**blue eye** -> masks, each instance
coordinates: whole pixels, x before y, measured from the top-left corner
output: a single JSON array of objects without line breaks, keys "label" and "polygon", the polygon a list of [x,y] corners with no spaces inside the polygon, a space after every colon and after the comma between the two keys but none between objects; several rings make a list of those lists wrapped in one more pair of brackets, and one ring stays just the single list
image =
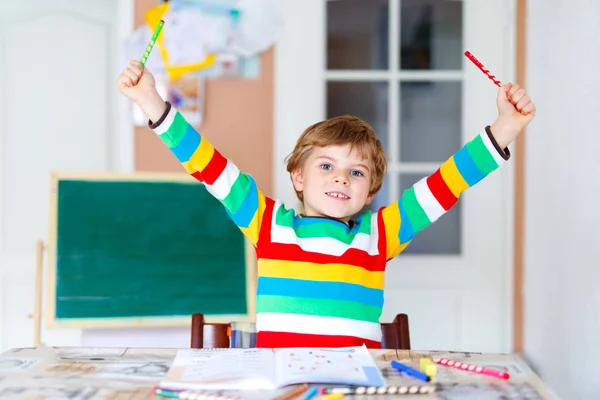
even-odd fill
[{"label": "blue eye", "polygon": [[357,170],[353,170],[351,173],[352,176],[357,177],[364,176],[364,174],[360,171]]},{"label": "blue eye", "polygon": [[332,166],[329,164],[322,164],[321,167],[322,169],[327,171],[332,170]]}]

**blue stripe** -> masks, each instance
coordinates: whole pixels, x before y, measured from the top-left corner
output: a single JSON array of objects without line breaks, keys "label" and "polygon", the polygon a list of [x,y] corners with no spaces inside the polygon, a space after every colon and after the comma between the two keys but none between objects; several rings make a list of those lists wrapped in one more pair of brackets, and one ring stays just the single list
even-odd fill
[{"label": "blue stripe", "polygon": [[465,145],[454,155],[454,159],[458,170],[467,183],[470,187],[474,185],[486,176],[479,170],[479,169],[471,156],[468,152]]},{"label": "blue stripe", "polygon": [[257,295],[277,295],[282,296],[327,299],[349,301],[379,307],[383,307],[383,290],[379,289],[367,288],[360,285],[340,282],[317,281],[283,278],[263,277],[259,277],[257,288]]},{"label": "blue stripe", "polygon": [[188,125],[185,135],[177,146],[171,149],[174,154],[181,163],[188,161],[200,144],[201,138],[200,134],[190,125]]},{"label": "blue stripe", "polygon": [[252,178],[247,175],[239,178],[248,179],[250,184],[248,192],[243,202],[237,211],[233,214],[225,207],[228,214],[233,221],[238,227],[247,228],[251,222],[258,208],[258,192],[256,184],[253,178]]},{"label": "blue stripe", "polygon": [[414,229],[410,220],[400,200],[396,203],[399,209],[400,217],[400,227],[398,235],[399,240],[401,244],[407,243],[413,238],[415,234]]},{"label": "blue stripe", "polygon": [[355,224],[352,228],[349,233],[354,234],[358,233],[360,227],[363,221],[363,219],[365,219],[370,222],[371,217],[373,212],[369,210],[359,215],[356,219]]}]

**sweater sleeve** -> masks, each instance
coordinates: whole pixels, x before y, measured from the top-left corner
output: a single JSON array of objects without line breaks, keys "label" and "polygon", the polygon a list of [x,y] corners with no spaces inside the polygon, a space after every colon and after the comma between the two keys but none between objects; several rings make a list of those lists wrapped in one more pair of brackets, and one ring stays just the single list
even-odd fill
[{"label": "sweater sleeve", "polygon": [[511,157],[508,148],[501,149],[495,140],[488,125],[485,131],[466,144],[456,153],[443,163],[437,171],[429,176],[424,178],[403,192],[399,200],[379,210],[379,217],[383,222],[383,234],[386,239],[386,260],[391,259],[403,251],[417,233],[429,226],[454,206],[463,192],[472,187],[499,167]]},{"label": "sweater sleeve", "polygon": [[153,123],[149,120],[149,125],[179,161],[188,173],[202,183],[213,196],[222,203],[231,219],[256,248],[258,242],[261,226],[266,208],[273,205],[273,201],[265,197],[263,193],[257,188],[255,181],[251,176],[243,173],[229,160],[221,155],[182,115],[167,102],[166,110],[160,119]]}]

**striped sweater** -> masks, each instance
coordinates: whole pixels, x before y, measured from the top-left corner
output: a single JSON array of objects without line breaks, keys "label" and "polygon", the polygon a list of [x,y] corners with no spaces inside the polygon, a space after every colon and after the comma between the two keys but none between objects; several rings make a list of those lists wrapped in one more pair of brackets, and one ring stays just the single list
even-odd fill
[{"label": "striped sweater", "polygon": [[167,102],[167,108],[161,119],[150,126],[181,163],[187,172],[204,184],[209,192],[222,203],[231,219],[255,247],[258,261],[258,275],[256,311],[257,347],[333,347],[363,345],[372,348],[380,348],[381,332],[379,321],[384,300],[384,272],[386,263],[404,250],[416,233],[431,224],[454,205],[462,192],[473,186],[509,158],[508,149],[501,150],[487,128],[441,165],[437,171],[403,192],[399,200],[375,212],[367,211],[357,217],[353,225],[325,217],[302,217],[281,203],[265,196],[257,187],[252,177],[239,171],[231,161],[225,158],[174,109]]}]

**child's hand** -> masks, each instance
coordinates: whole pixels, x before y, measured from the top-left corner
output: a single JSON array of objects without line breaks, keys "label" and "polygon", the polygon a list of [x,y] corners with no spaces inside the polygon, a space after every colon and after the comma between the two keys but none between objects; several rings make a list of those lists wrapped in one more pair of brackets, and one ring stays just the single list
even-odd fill
[{"label": "child's hand", "polygon": [[131,61],[119,76],[117,80],[117,86],[119,91],[128,98],[138,104],[147,116],[153,121],[157,121],[162,115],[165,109],[165,103],[156,90],[156,82],[149,70],[144,67],[137,61]]},{"label": "child's hand", "polygon": [[509,83],[499,88],[497,98],[498,118],[490,127],[492,134],[501,148],[505,148],[509,144],[517,137],[535,116],[536,107],[523,88],[516,84]]}]

